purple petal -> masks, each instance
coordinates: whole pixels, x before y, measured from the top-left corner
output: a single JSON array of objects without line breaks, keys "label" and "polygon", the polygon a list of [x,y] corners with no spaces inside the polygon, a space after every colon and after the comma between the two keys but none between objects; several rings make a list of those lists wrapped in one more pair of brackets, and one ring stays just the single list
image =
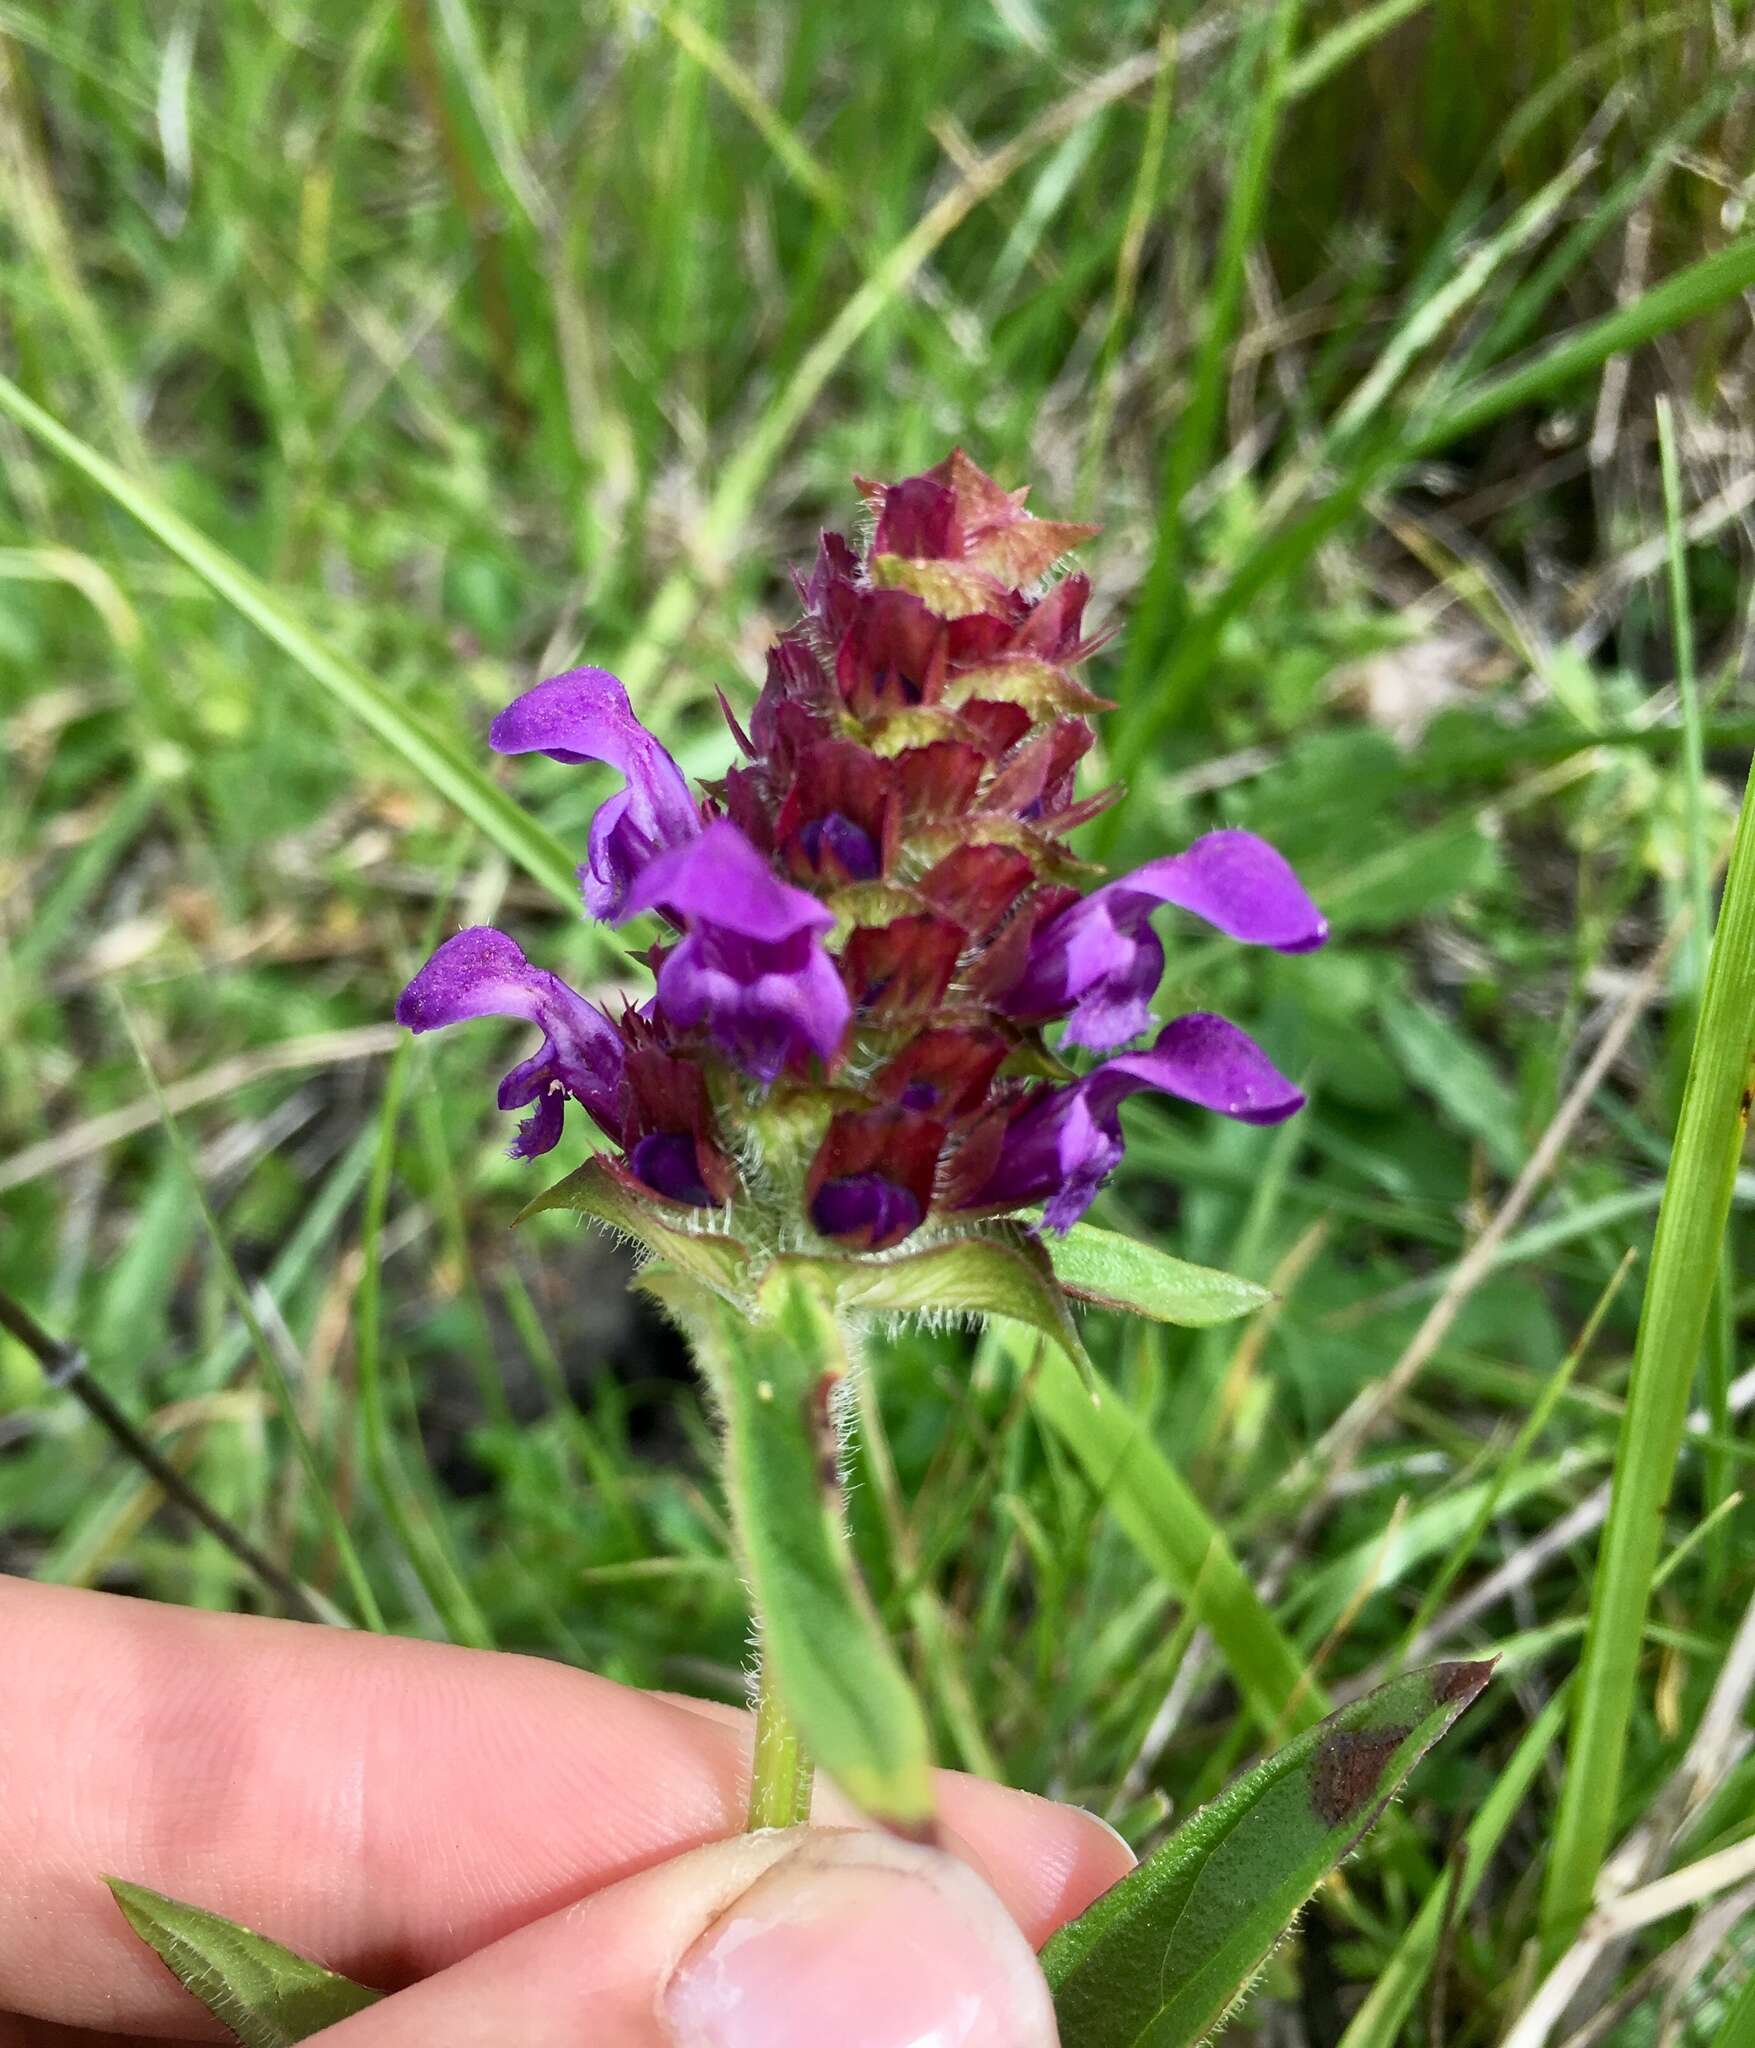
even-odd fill
[{"label": "purple petal", "polygon": [[659,907],[686,931],[684,939],[665,958],[658,975],[657,1004],[668,1019],[686,1029],[703,1025],[746,1070],[765,1083],[811,1052],[830,1060],[838,1049],[852,1009],[846,989],[818,934],[834,925],[833,914],[808,893],[779,880],[736,825],[718,819],[689,844],[660,857],[643,872],[628,899],[627,912]]},{"label": "purple petal", "polygon": [[701,1176],[695,1142],[691,1133],[655,1133],[642,1138],[629,1154],[628,1165],[635,1177],[661,1196],[677,1202],[700,1207],[716,1206],[715,1199]]},{"label": "purple petal", "polygon": [[1195,841],[1184,853],[1151,862],[1108,886],[1111,891],[1141,894],[1155,903],[1172,903],[1197,915],[1231,938],[1296,954],[1322,946],[1328,935],[1328,924],[1282,855],[1265,841],[1246,831],[1231,829],[1212,832]]},{"label": "purple petal", "polygon": [[1250,833],[1230,829],[1205,835],[1182,854],[1151,862],[1071,905],[1034,935],[1023,974],[1004,999],[1007,1010],[1021,1018],[1046,1019],[1071,1011],[1065,1041],[1105,1051],[1142,1033],[1150,1023],[1150,999],[1162,976],[1165,953],[1149,922],[1152,912],[1166,902],[1191,911],[1230,937],[1290,952],[1314,949],[1327,939],[1326,922],[1278,851]]},{"label": "purple petal", "polygon": [[512,939],[490,927],[473,927],[446,940],[404,990],[396,1004],[396,1020],[417,1034],[484,1016],[512,1016],[537,1026],[544,1034],[540,1049],[505,1075],[497,1096],[503,1110],[536,1105],[511,1147],[515,1156],[533,1158],[551,1149],[561,1136],[563,1096],[578,1100],[609,1135],[618,1134],[618,1099],[623,1067],[623,1042],[605,1015],[552,974],[533,966]]},{"label": "purple petal", "polygon": [[1197,1012],[1171,1022],[1148,1051],[1112,1058],[1075,1083],[1044,1091],[1028,1101],[1009,1127],[994,1171],[970,1206],[1018,1206],[1045,1199],[1045,1225],[1062,1233],[1081,1216],[1124,1153],[1119,1106],[1129,1095],[1150,1087],[1246,1122],[1262,1124],[1281,1122],[1304,1104],[1304,1095],[1281,1075],[1249,1036],[1220,1016]]},{"label": "purple petal", "polygon": [[658,908],[686,928],[701,920],[756,941],[777,943],[800,933],[827,930],[834,924],[833,914],[812,895],[780,880],[740,829],[724,818],[707,825],[697,837],[652,861],[630,891],[623,915]]},{"label": "purple petal", "polygon": [[692,839],[700,830],[699,812],[680,769],[666,750],[634,715],[622,683],[607,671],[586,667],[551,677],[517,699],[493,722],[489,742],[499,753],[539,752],[566,763],[601,761],[621,771],[629,787],[600,808],[590,828],[587,863],[579,873],[586,904],[593,915],[611,922],[621,917],[632,883],[653,858]]},{"label": "purple petal", "polygon": [[826,1181],[811,1203],[811,1222],[822,1235],[855,1244],[862,1249],[885,1249],[905,1239],[921,1222],[921,1205],[912,1192],[876,1173],[863,1173]]},{"label": "purple petal", "polygon": [[1279,1072],[1254,1040],[1225,1018],[1209,1013],[1191,1013],[1168,1023],[1150,1049],[1109,1059],[1080,1084],[1088,1091],[1094,1112],[1100,1119],[1125,1097],[1144,1087],[1162,1091],[1240,1121],[1260,1125],[1280,1123],[1305,1105],[1305,1095]]},{"label": "purple petal", "polygon": [[784,1068],[811,1052],[828,1061],[837,1052],[852,1008],[844,984],[818,939],[806,932],[778,942],[754,941],[702,919],[664,961],[657,982],[657,1002],[665,1017],[685,1029],[703,1026],[753,1077],[770,1084]]},{"label": "purple petal", "polygon": [[1050,1019],[1071,1010],[1065,1034],[1066,1043],[1106,1051],[1139,1035],[1150,1026],[1150,999],[1162,976],[1165,960],[1163,947],[1148,920],[1153,904],[1149,898],[1130,897],[1105,887],[1069,907],[1033,937],[1023,976],[1005,998],[1005,1007],[1019,1017]]}]

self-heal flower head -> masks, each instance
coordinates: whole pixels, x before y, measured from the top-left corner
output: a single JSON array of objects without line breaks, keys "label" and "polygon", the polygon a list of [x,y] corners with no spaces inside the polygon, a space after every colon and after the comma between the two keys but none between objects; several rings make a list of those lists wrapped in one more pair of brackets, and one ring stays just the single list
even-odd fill
[{"label": "self-heal flower head", "polygon": [[[738,1244],[861,1258],[992,1234],[994,1218],[1040,1206],[1051,1231],[1070,1228],[1123,1156],[1122,1104],[1148,1090],[1256,1124],[1292,1115],[1304,1098],[1237,1026],[1205,1013],[1171,1019],[1144,1050],[1115,1051],[1148,1030],[1166,955],[1152,916],[1175,905],[1233,940],[1297,953],[1324,942],[1325,921],[1281,855],[1251,833],[1222,829],[1090,891],[1066,838],[1119,794],[1076,787],[1103,702],[1075,673],[1103,640],[1086,629],[1087,577],[1052,572],[1092,529],[1041,519],[960,453],[897,485],[865,484],[872,534],[864,550],[826,533],[744,727],[721,698],[736,756],[699,798],[605,670],[581,668],[536,685],[494,721],[495,748],[613,766],[625,781],[593,819],[581,880],[588,909],[609,923],[651,918],[653,993],[612,1021],[491,931],[450,939],[405,993],[397,1015],[417,1030],[489,1013],[521,1017],[543,1029],[542,1048],[507,1076],[502,1103],[536,1108],[514,1148],[530,1157],[557,1142],[566,1098],[578,1100],[619,1151],[606,1166],[627,1214],[724,1209]],[[1113,1056],[1076,1075],[1049,1038]]]}]

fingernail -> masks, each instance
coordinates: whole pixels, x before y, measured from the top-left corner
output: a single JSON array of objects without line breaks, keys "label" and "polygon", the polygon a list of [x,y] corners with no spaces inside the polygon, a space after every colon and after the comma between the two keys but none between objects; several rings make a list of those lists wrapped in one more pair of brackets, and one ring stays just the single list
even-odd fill
[{"label": "fingernail", "polygon": [[706,1931],[683,1958],[662,1996],[662,2012],[674,2048],[985,2048],[1054,2048],[1058,2038],[1045,1981],[1025,1938],[990,1889],[970,1869],[944,1854],[873,1833],[816,1835],[763,1875]]}]

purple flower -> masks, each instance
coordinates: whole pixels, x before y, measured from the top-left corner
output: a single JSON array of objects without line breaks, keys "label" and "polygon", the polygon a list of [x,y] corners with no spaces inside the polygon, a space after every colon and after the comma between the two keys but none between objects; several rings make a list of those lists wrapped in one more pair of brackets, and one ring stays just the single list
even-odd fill
[{"label": "purple flower", "polygon": [[723,818],[644,868],[625,899],[622,915],[660,908],[686,935],[663,959],[657,975],[656,1006],[666,1022],[686,1030],[701,1026],[749,1072],[765,1083],[811,1052],[828,1061],[838,1051],[851,1011],[849,996],[820,936],[835,923],[834,914],[809,893],[781,881],[737,827]]},{"label": "purple flower", "polygon": [[472,927],[445,941],[399,996],[396,1020],[416,1034],[491,1014],[521,1018],[544,1031],[542,1047],[508,1073],[497,1091],[502,1110],[535,1106],[511,1145],[512,1156],[529,1159],[550,1151],[561,1137],[565,1096],[578,1100],[609,1136],[620,1140],[619,1094],[624,1064],[623,1041],[607,1017],[554,975],[531,964],[513,940],[490,927]]},{"label": "purple flower", "polygon": [[1037,1093],[1010,1122],[992,1174],[968,1207],[1018,1206],[1046,1198],[1045,1223],[1063,1233],[1082,1215],[1124,1152],[1119,1110],[1128,1095],[1153,1088],[1247,1123],[1276,1124],[1300,1109],[1305,1099],[1243,1031],[1220,1016],[1196,1012],[1169,1023],[1148,1050],[1110,1059],[1076,1082]]},{"label": "purple flower", "polygon": [[1287,952],[1309,951],[1325,943],[1328,925],[1283,857],[1264,841],[1242,830],[1220,830],[1198,839],[1185,852],[1148,863],[1066,908],[1033,934],[1023,973],[1004,998],[1006,1010],[1023,1019],[1049,1019],[1070,1012],[1065,1042],[1105,1051],[1142,1033],[1150,1022],[1149,1001],[1165,970],[1164,950],[1148,920],[1159,905],[1174,904],[1200,917],[1230,938]]},{"label": "purple flower", "polygon": [[674,759],[633,714],[624,686],[607,671],[586,666],[547,679],[517,699],[493,722],[489,743],[502,754],[538,751],[566,764],[599,760],[621,771],[628,788],[599,807],[589,831],[587,863],[578,871],[585,903],[593,916],[610,922],[621,918],[632,883],[656,856],[687,843],[701,831],[700,812]]}]

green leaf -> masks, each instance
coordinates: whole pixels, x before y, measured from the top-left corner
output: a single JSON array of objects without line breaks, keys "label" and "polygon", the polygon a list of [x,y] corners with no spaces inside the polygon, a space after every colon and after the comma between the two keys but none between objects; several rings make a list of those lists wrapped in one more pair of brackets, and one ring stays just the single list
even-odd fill
[{"label": "green leaf", "polygon": [[1447,1928],[1461,1924],[1512,1821],[1528,1810],[1529,1789],[1564,1723],[1567,1688],[1564,1684],[1531,1724],[1481,1804],[1467,1832],[1460,1857],[1443,1876],[1433,1879],[1422,1909],[1376,1977],[1364,2001],[1354,2015],[1336,2048],[1396,2048],[1421,1990],[1441,1954]]},{"label": "green leaf", "polygon": [[1089,1382],[1093,1369],[1046,1250],[1035,1234],[1016,1224],[1000,1223],[974,1235],[954,1239],[893,1258],[842,1261],[788,1256],[775,1261],[769,1272],[805,1277],[842,1309],[901,1314],[999,1315],[1027,1325],[1049,1338]]},{"label": "green leaf", "polygon": [[585,1215],[734,1302],[746,1298],[749,1285],[747,1252],[740,1241],[709,1227],[681,1228],[673,1225],[659,1205],[644,1202],[621,1181],[602,1157],[593,1157],[561,1181],[531,1200],[514,1220],[517,1224],[546,1211],[569,1211]]},{"label": "green leaf", "polygon": [[358,1984],[214,1913],[177,1901],[142,1886],[112,1878],[106,1880],[130,1926],[152,1948],[183,1985],[248,2048],[287,2048],[378,2002],[383,1994]]},{"label": "green leaf", "polygon": [[837,1393],[848,1367],[834,1313],[802,1262],[781,1261],[763,1284],[758,1322],[721,1303],[713,1330],[701,1332],[700,1356],[723,1411],[726,1435],[725,1482],[761,1626],[765,1672],[814,1759],[862,1810],[896,1831],[918,1836],[930,1826],[933,1809],[930,1745],[924,1714],[857,1575],[841,1517]]},{"label": "green leaf", "polygon": [[1516,1174],[1526,1155],[1514,1094],[1477,1043],[1434,1007],[1391,990],[1380,995],[1377,1014],[1407,1076],[1433,1098],[1452,1124],[1485,1145],[1495,1166],[1503,1173]]},{"label": "green leaf", "polygon": [[1078,1299],[1186,1327],[1202,1328],[1229,1322],[1254,1311],[1273,1298],[1267,1289],[1235,1275],[1183,1261],[1124,1235],[1079,1222],[1050,1251],[1054,1271],[1065,1291]]},{"label": "green leaf", "polygon": [[1041,1960],[1055,1997],[1063,2048],[1184,2048],[1203,2039],[1245,1993],[1252,1978],[1316,1887],[1369,1829],[1420,1758],[1483,1688],[1491,1665],[1453,1662],[1401,1677],[1343,1709],[1252,1770],[1188,1820],[1160,1850],[1049,1941]]}]

